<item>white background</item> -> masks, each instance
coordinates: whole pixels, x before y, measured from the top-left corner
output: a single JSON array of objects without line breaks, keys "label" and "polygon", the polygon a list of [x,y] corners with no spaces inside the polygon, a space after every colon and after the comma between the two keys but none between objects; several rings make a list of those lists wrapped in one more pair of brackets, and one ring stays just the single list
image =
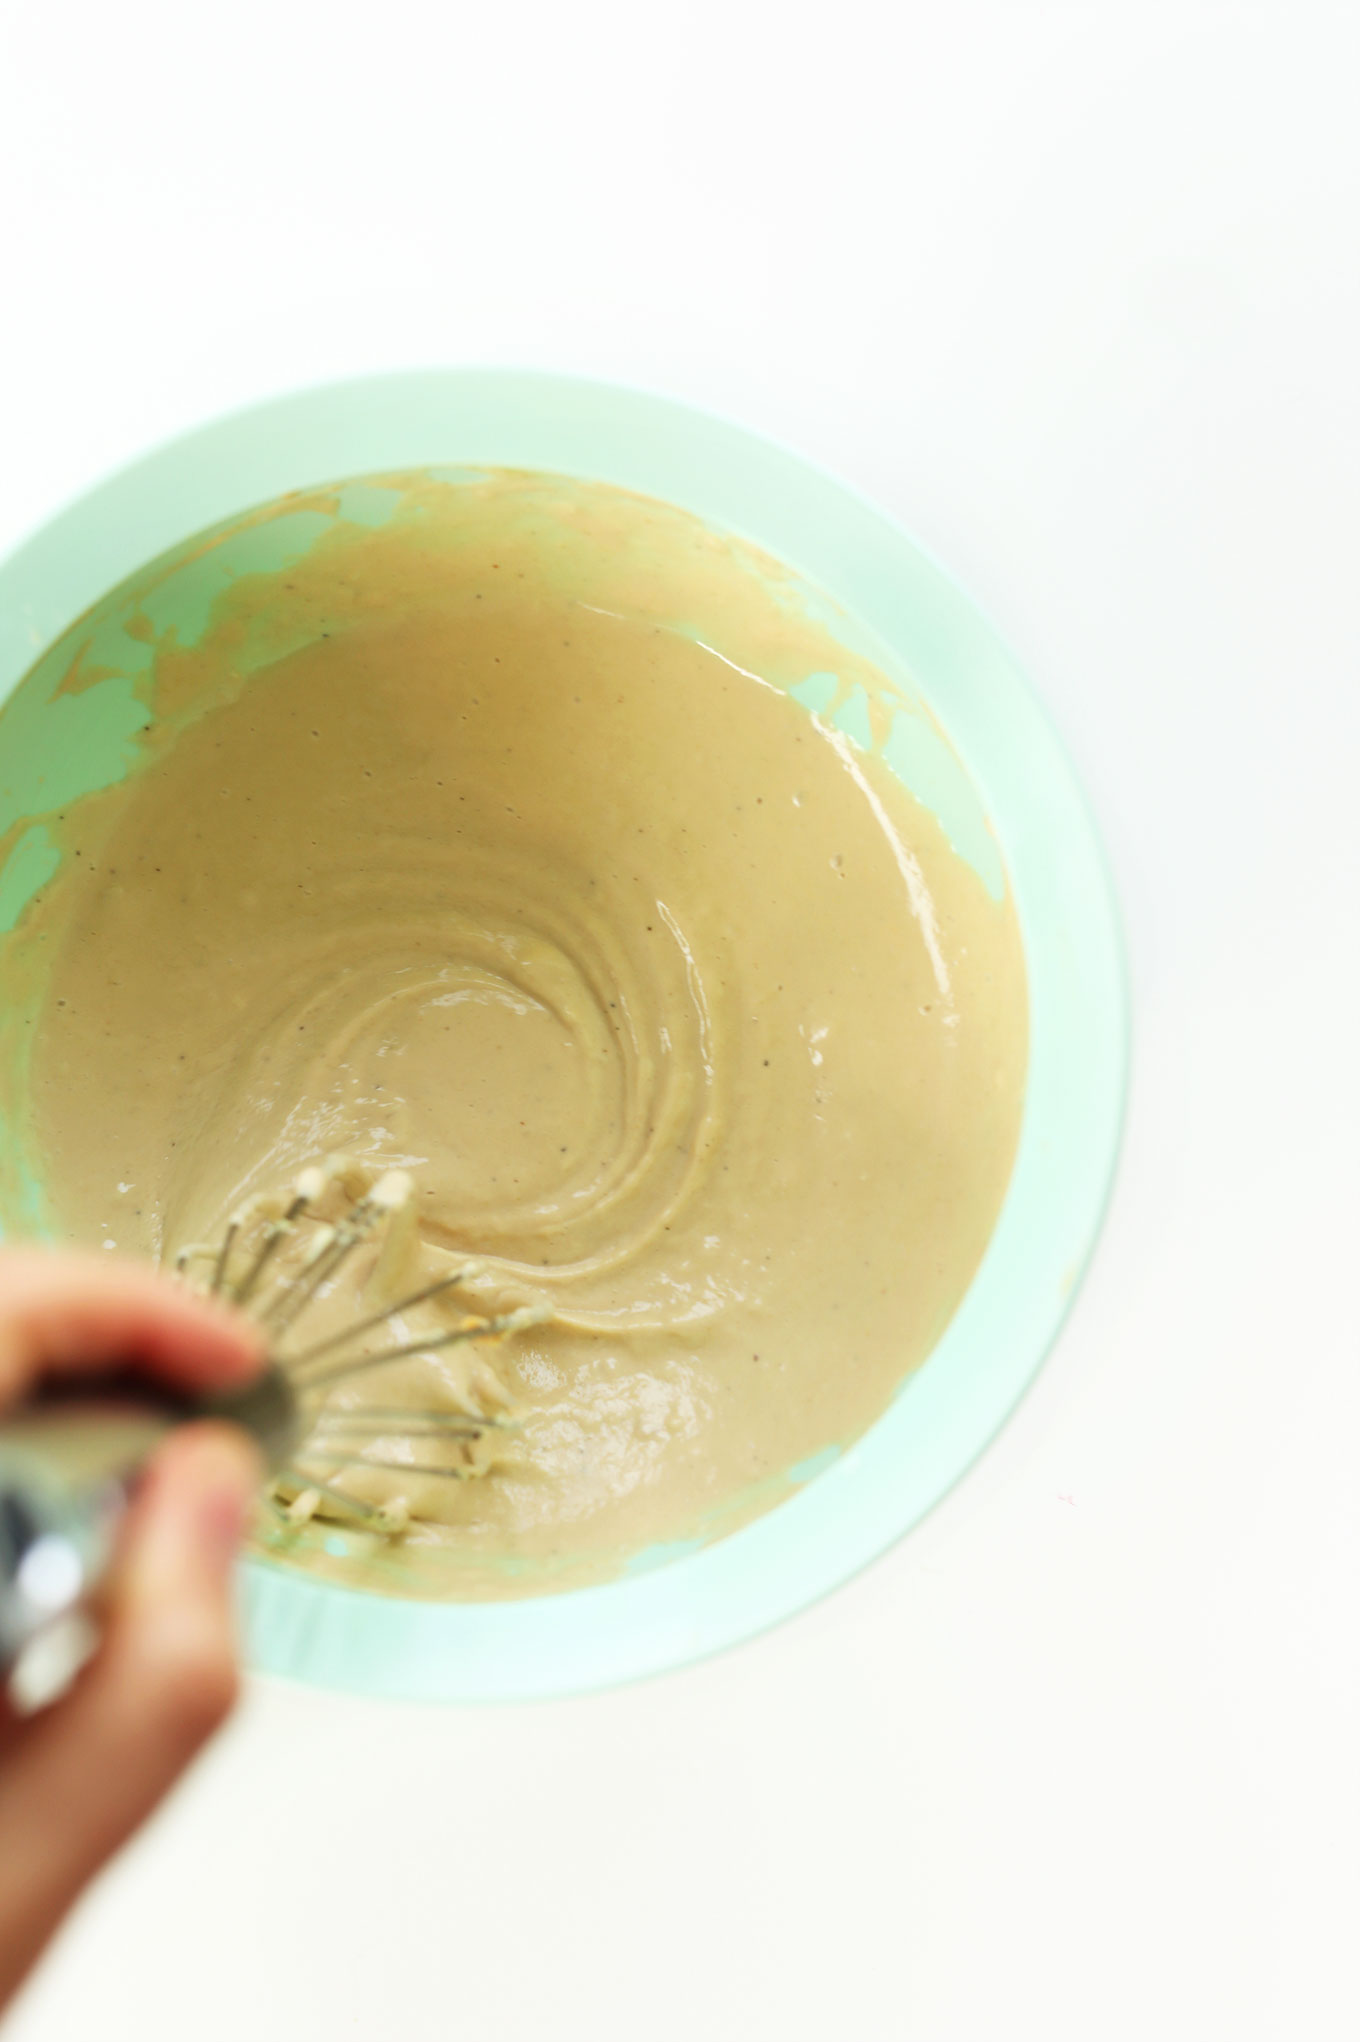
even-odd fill
[{"label": "white background", "polygon": [[1131,1125],[1107,1234],[1055,1357],[1003,1441],[925,1527],[851,1586],[773,1636],[687,1673],[588,1701],[467,1713],[393,1709],[263,1684],[183,1793],[84,1907],[6,2031],[12,2042],[229,2042],[262,2031],[299,2042],[394,2036],[503,2042],[978,2042],[1360,2037],[1360,1461],[1356,1016],[1359,548],[1356,17],[1353,4],[987,0],[429,5],[0,1],[0,544],[145,445],[233,404],[307,380],[404,363],[519,362],[618,377],[707,404],[806,451],[875,497],[957,570],[1012,640],[1065,734],[1102,818],[1127,914],[1137,1026]]}]

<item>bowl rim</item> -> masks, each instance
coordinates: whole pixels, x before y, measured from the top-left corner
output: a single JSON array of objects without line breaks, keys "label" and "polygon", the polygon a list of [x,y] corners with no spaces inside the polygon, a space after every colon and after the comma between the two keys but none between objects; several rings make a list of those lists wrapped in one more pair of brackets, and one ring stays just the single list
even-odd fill
[{"label": "bowl rim", "polygon": [[616,1582],[493,1604],[386,1599],[249,1558],[240,1569],[248,1660],[256,1670],[371,1696],[442,1702],[504,1701],[584,1692],[678,1668],[751,1637],[804,1608],[875,1560],[949,1494],[1000,1431],[1056,1340],[1100,1231],[1112,1187],[1125,1111],[1129,1049],[1127,974],[1112,878],[1086,799],[1060,740],[992,622],[930,553],[860,493],[772,439],[673,399],[610,382],[524,369],[448,367],[405,370],[304,387],[234,411],[168,440],[81,493],[0,561],[0,698],[85,609],[134,570],[195,533],[276,496],[360,475],[439,465],[530,467],[587,477],[662,498],[762,547],[825,591],[901,658],[977,784],[1003,851],[1020,914],[1030,988],[1030,1071],[1018,1153],[1001,1216],[972,1284],[932,1353],[870,1430],[769,1513],[710,1545],[653,1549]]}]

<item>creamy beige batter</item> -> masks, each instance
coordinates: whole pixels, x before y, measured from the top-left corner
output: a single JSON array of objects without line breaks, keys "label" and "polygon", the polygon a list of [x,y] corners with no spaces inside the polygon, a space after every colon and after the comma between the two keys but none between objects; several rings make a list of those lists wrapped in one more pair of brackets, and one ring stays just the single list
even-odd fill
[{"label": "creamy beige batter", "polygon": [[[333,1149],[416,1174],[420,1204],[411,1267],[432,1273],[474,1250],[488,1267],[463,1302],[492,1308],[545,1300],[558,1318],[495,1354],[522,1421],[510,1451],[482,1480],[406,1484],[416,1520],[396,1546],[269,1532],[284,1557],[409,1593],[514,1594],[606,1576],[655,1543],[717,1535],[785,1496],[802,1463],[863,1431],[930,1350],[967,1287],[999,1210],[1017,1140],[1026,1055],[1025,973],[1016,923],[883,764],[786,692],[821,671],[881,702],[888,684],[810,617],[795,585],[769,562],[674,511],[603,488],[505,474],[455,482],[402,478],[400,507],[380,526],[337,522],[290,568],[225,587],[195,643],[161,633],[147,693],[157,714],[128,777],[51,819],[65,856],[0,959],[0,992],[33,1025],[20,1113],[58,1232],[152,1253],[213,1234],[238,1199]],[[463,1363],[431,1361],[367,1395],[425,1397]],[[380,1497],[402,1478],[368,1475],[356,1486]]]}]

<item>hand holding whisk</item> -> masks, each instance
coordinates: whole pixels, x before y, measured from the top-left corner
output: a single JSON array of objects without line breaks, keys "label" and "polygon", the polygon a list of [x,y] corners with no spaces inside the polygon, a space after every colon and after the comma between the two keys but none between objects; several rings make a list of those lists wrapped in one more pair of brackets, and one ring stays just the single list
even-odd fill
[{"label": "hand holding whisk", "polygon": [[418,1334],[408,1318],[469,1284],[479,1269],[467,1260],[392,1302],[298,1342],[303,1315],[343,1302],[335,1282],[359,1250],[409,1212],[413,1183],[403,1171],[371,1177],[343,1156],[302,1171],[288,1199],[254,1199],[231,1216],[220,1242],[180,1250],[175,1266],[186,1279],[205,1268],[204,1292],[235,1306],[255,1322],[266,1341],[267,1364],[247,1388],[209,1397],[176,1397],[140,1375],[52,1383],[0,1426],[0,1684],[34,1644],[79,1623],[106,1572],[118,1524],[144,1465],[170,1430],[204,1416],[230,1420],[257,1440],[270,1477],[270,1500],[291,1525],[320,1514],[384,1536],[400,1536],[412,1512],[402,1490],[374,1503],[344,1486],[358,1475],[380,1475],[386,1485],[467,1479],[487,1465],[477,1450],[509,1428],[508,1398],[487,1370],[477,1372],[466,1395],[441,1378],[439,1397],[378,1403],[336,1401],[336,1391],[378,1371],[480,1342],[502,1340],[551,1316],[533,1305],[490,1316],[467,1313]]}]

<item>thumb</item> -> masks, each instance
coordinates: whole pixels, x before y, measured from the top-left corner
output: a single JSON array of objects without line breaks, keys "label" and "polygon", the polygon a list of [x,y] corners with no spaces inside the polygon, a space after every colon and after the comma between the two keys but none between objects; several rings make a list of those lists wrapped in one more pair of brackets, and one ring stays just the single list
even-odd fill
[{"label": "thumb", "polygon": [[128,1519],[101,1648],[69,1697],[26,1729],[0,1769],[0,2006],[26,1970],[82,1887],[152,1809],[231,1708],[238,1688],[232,1591],[233,1563],[259,1479],[258,1459],[247,1437],[227,1425],[197,1425],[172,1436],[151,1464]]}]

